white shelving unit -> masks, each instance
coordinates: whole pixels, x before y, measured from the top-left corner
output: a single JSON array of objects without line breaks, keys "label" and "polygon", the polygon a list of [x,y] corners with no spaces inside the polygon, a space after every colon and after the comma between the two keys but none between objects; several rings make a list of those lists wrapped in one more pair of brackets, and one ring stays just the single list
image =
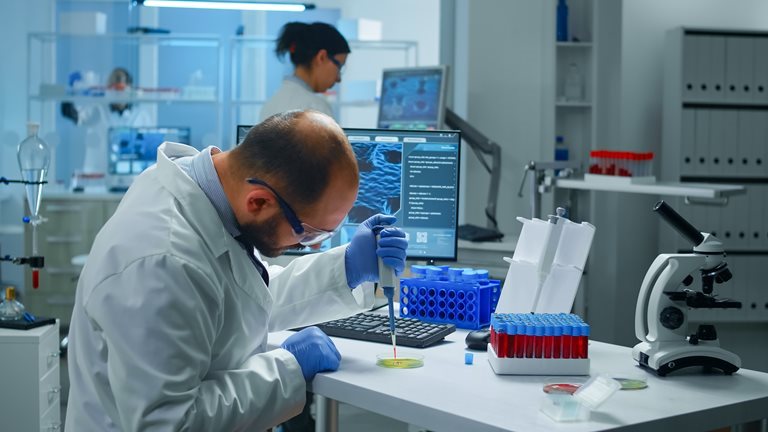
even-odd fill
[{"label": "white shelving unit", "polygon": [[[596,98],[596,43],[597,23],[595,9],[595,0],[568,0],[569,17],[568,22],[569,33],[567,42],[556,41],[555,76],[556,82],[555,89],[554,114],[555,136],[551,137],[553,143],[557,135],[563,137],[565,145],[568,149],[569,160],[585,164],[588,159],[589,151],[595,147],[595,137],[596,119],[594,114]],[[581,98],[566,98],[566,80],[572,64],[576,67],[581,77]]]},{"label": "white shelving unit", "polygon": [[[712,232],[724,243],[728,264],[735,276],[731,281],[715,287],[716,294],[743,302],[742,310],[694,310],[690,318],[696,321],[740,323],[739,322],[768,322],[768,287],[763,276],[763,270],[768,263],[768,32],[698,28],[676,28],[667,34],[665,57],[662,179],[688,184],[702,181],[746,185],[746,193],[732,198],[726,207],[674,204],[680,213],[702,231]],[[690,246],[676,236],[670,236],[668,230],[661,229],[660,243],[665,250],[690,250]]]},{"label": "white shelving unit", "polygon": [[[63,121],[60,113],[62,102],[71,102],[80,107],[108,106],[115,103],[133,104],[148,113],[152,126],[182,126],[180,118],[204,118],[208,121],[190,124],[192,144],[201,147],[207,145],[219,145],[222,130],[223,64],[223,43],[220,37],[213,35],[160,34],[156,35],[130,34],[87,34],[29,33],[28,38],[28,76],[26,86],[29,101],[27,115],[28,119],[41,122],[41,135],[53,145],[52,163],[49,172],[49,181],[58,180],[68,182],[71,172],[57,172],[57,165],[73,171],[80,168],[84,138],[87,133],[107,133]],[[130,91],[122,93],[103,88],[113,67],[123,67],[131,73],[133,81]],[[73,90],[70,85],[70,75],[78,71],[84,77],[92,73],[95,82],[88,92]],[[186,63],[183,70],[179,70],[179,58],[196,58],[200,61]]]}]

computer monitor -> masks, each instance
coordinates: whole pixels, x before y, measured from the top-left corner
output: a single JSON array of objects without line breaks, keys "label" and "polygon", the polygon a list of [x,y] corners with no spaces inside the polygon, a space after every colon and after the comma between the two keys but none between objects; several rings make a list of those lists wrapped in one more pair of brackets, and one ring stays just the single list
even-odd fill
[{"label": "computer monitor", "polygon": [[378,128],[389,129],[420,129],[435,130],[442,127],[444,114],[447,73],[447,66],[435,66],[431,67],[423,67],[388,69],[383,70],[381,93],[379,107]]},{"label": "computer monitor", "polygon": [[[360,185],[357,199],[340,229],[339,233],[316,248],[286,252],[290,254],[304,254],[327,250],[350,241],[360,223],[378,213],[395,215],[398,220],[396,225],[405,231],[409,238],[408,259],[454,261],[457,257],[457,245],[458,195],[461,134],[457,131],[373,129],[358,129],[348,128],[344,131],[356,155],[360,172]],[[241,142],[251,127],[239,125],[237,143]]]},{"label": "computer monitor", "polygon": [[127,189],[135,177],[150,166],[156,163],[157,157],[157,149],[162,142],[169,141],[190,144],[190,129],[183,127],[111,127],[108,132],[108,187],[113,190]]}]

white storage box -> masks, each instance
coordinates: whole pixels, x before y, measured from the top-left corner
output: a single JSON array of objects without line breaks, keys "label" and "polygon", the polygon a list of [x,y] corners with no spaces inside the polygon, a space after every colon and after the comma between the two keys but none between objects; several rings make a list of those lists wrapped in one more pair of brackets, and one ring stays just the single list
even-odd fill
[{"label": "white storage box", "polygon": [[349,40],[372,41],[378,41],[382,40],[382,22],[375,20],[363,18],[352,19],[344,18],[337,21],[337,28],[344,37]]},{"label": "white storage box", "polygon": [[64,12],[60,14],[59,32],[70,34],[102,34],[106,33],[106,29],[107,17],[105,13],[97,12]]}]

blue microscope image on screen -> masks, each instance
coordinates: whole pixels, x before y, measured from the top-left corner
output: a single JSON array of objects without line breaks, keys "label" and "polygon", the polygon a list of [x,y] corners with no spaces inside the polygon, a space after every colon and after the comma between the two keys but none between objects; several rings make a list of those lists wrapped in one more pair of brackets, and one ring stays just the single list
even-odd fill
[{"label": "blue microscope image on screen", "polygon": [[442,74],[438,72],[426,74],[422,73],[396,74],[385,76],[382,88],[379,124],[391,128],[412,128],[420,126],[424,128],[435,128],[439,117],[441,90]]},{"label": "blue microscope image on screen", "polygon": [[360,174],[360,187],[357,199],[348,216],[348,223],[358,224],[363,222],[368,218],[378,213],[394,215],[400,210],[401,200],[402,144],[398,143],[372,142],[368,141],[351,141],[350,143],[357,157]]},{"label": "blue microscope image on screen", "polygon": [[155,163],[158,147],[165,141],[170,141],[189,144],[189,130],[185,128],[112,128],[109,133],[110,147],[109,151],[110,173],[117,174],[136,175]]}]

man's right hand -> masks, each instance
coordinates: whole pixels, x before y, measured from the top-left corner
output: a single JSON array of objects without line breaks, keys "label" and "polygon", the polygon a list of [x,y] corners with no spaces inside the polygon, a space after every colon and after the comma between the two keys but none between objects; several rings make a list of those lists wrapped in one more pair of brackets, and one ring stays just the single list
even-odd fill
[{"label": "man's right hand", "polygon": [[318,328],[314,327],[308,327],[292,335],[281,344],[281,347],[293,354],[300,366],[303,374],[306,381],[311,381],[318,372],[337,370],[340,364],[341,356],[330,338]]}]

